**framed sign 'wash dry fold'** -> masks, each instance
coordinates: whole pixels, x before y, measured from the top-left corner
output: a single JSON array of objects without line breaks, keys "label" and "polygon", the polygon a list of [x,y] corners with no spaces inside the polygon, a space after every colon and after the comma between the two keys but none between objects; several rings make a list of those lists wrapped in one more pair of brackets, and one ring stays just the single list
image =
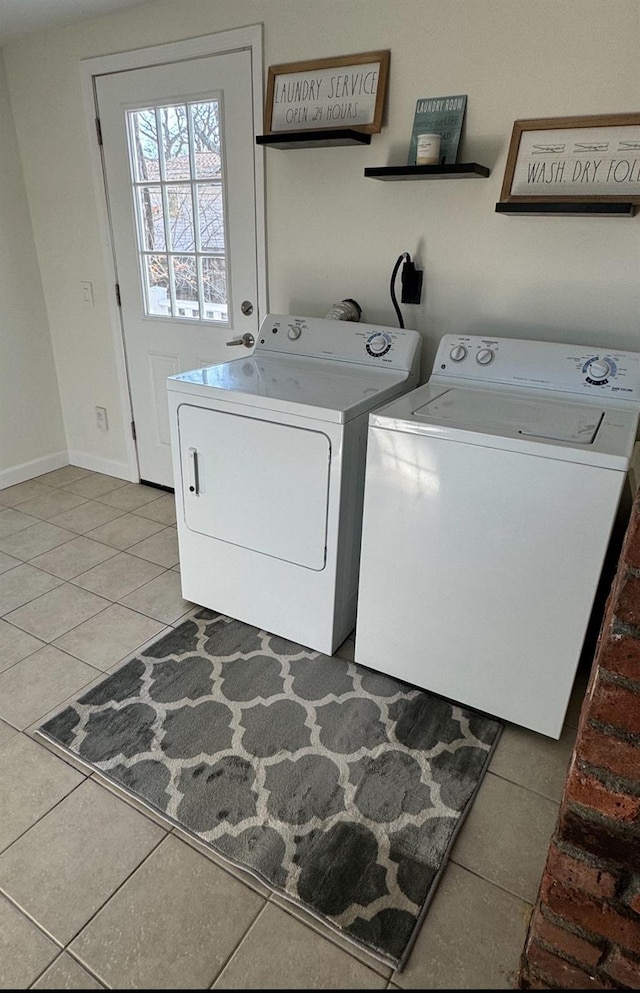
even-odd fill
[{"label": "framed sign 'wash dry fold'", "polygon": [[562,118],[518,120],[514,123],[501,194],[501,201],[519,203],[546,201],[584,202],[623,201],[640,204],[640,113]]},{"label": "framed sign 'wash dry fold'", "polygon": [[292,131],[349,128],[368,133],[380,133],[389,71],[390,50],[383,50],[311,61],[275,65],[269,67],[264,127],[266,135]]}]

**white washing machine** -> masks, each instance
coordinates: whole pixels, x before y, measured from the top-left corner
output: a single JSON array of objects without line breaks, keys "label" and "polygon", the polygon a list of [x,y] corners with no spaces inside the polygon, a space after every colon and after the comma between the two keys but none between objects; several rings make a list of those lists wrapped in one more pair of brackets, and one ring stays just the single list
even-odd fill
[{"label": "white washing machine", "polygon": [[640,353],[602,351],[586,346],[463,335],[447,335],[441,340],[429,382],[370,415],[355,652],[357,662],[555,739],[559,737],[637,433],[640,404]]},{"label": "white washing machine", "polygon": [[168,377],[168,389],[182,590],[187,599],[330,655],[354,629],[355,621],[368,413],[376,406],[414,388],[418,381],[421,338],[416,331],[332,320],[270,314],[263,320],[254,353],[228,362]]}]

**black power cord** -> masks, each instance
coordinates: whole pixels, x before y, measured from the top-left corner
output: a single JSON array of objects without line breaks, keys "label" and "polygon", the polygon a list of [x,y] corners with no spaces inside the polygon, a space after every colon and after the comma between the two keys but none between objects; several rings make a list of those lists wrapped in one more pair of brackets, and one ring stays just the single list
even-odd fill
[{"label": "black power cord", "polygon": [[390,282],[390,293],[392,302],[398,318],[399,326],[404,329],[404,322],[395,294],[395,282],[399,268],[403,261],[408,261],[410,257],[408,253],[404,253],[398,257],[393,269]]},{"label": "black power cord", "polygon": [[419,304],[421,295],[423,274],[421,270],[417,270],[408,253],[403,253],[396,261],[391,277],[390,286],[391,299],[397,315],[400,327],[404,328],[403,318],[395,294],[395,282],[400,265],[403,265],[401,277],[402,285],[402,302],[409,304]]}]

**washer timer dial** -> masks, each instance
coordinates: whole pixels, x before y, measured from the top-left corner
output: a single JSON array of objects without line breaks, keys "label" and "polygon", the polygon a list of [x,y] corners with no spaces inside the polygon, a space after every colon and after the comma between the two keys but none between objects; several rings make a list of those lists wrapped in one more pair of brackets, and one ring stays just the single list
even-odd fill
[{"label": "washer timer dial", "polygon": [[602,380],[607,378],[612,373],[611,364],[606,360],[598,359],[591,362],[588,370],[590,378],[597,380]]},{"label": "washer timer dial", "polygon": [[476,360],[478,364],[483,365],[488,365],[493,361],[495,354],[493,350],[489,348],[480,348],[476,354]]},{"label": "washer timer dial", "polygon": [[386,354],[391,349],[391,339],[389,335],[383,332],[375,332],[367,338],[365,346],[367,353],[374,357],[380,357]]},{"label": "washer timer dial", "polygon": [[583,373],[585,373],[587,382],[594,385],[605,385],[611,378],[615,377],[617,370],[615,362],[609,358],[602,358],[599,356],[595,356],[588,360],[583,367]]}]

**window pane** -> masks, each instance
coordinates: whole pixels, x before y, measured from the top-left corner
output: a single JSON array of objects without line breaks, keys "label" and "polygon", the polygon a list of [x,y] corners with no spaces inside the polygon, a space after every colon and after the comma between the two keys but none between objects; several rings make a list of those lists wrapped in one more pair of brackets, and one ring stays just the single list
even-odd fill
[{"label": "window pane", "polygon": [[167,255],[148,255],[143,257],[148,314],[152,315],[171,316],[171,303],[168,290],[169,284],[169,269]]},{"label": "window pane", "polygon": [[130,149],[134,172],[134,176],[137,181],[158,180],[160,176],[158,142],[155,110],[152,108],[128,113],[130,132]]},{"label": "window pane", "polygon": [[207,185],[199,184],[198,189],[198,201],[201,247],[203,251],[224,251],[225,241],[222,187],[218,184]]},{"label": "window pane", "polygon": [[217,100],[191,104],[190,107],[197,178],[218,178],[221,174],[219,102]]},{"label": "window pane", "polygon": [[172,258],[174,284],[176,301],[176,316],[186,318],[199,318],[200,314],[196,260],[195,256],[189,256],[177,255]]},{"label": "window pane", "polygon": [[226,274],[226,261],[221,258],[204,258],[202,260],[202,274],[204,309],[204,318],[210,320],[228,321],[228,308]]},{"label": "window pane", "polygon": [[169,236],[171,250],[190,251],[195,250],[195,237],[193,223],[193,208],[191,187],[186,185],[176,186],[167,186],[167,203]]},{"label": "window pane", "polygon": [[137,189],[138,198],[137,204],[140,232],[141,230],[143,248],[148,251],[166,250],[162,193],[160,186],[144,186]]},{"label": "window pane", "polygon": [[181,106],[159,108],[159,113],[162,124],[162,145],[165,167],[165,176],[166,180],[191,179],[191,170],[189,156],[189,144],[186,106]]}]

